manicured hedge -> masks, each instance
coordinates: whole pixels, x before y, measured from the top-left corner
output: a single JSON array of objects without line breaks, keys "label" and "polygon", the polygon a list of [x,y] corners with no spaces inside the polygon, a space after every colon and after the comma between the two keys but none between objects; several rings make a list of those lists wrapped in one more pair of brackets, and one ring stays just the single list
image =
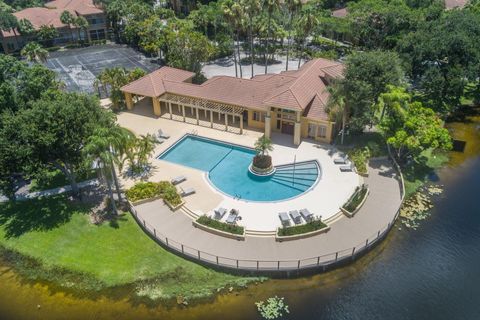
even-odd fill
[{"label": "manicured hedge", "polygon": [[351,212],[355,211],[357,207],[358,207],[365,197],[368,190],[367,186],[364,183],[363,185],[359,187],[357,186],[354,193],[343,207],[345,209],[350,212]]},{"label": "manicured hedge", "polygon": [[179,205],[182,201],[182,200],[175,187],[170,182],[166,181],[161,181],[157,183],[155,182],[141,182],[134,185],[133,187],[126,191],[127,198],[131,201],[134,202],[159,196],[174,206]]},{"label": "manicured hedge", "polygon": [[327,225],[319,219],[314,220],[302,225],[287,227],[280,228],[278,231],[278,235],[281,236],[289,236],[307,233],[311,232],[327,227]]},{"label": "manicured hedge", "polygon": [[244,227],[236,225],[224,223],[217,220],[211,218],[205,215],[199,217],[196,221],[198,223],[204,225],[208,227],[222,231],[227,232],[234,234],[243,235],[244,231]]}]

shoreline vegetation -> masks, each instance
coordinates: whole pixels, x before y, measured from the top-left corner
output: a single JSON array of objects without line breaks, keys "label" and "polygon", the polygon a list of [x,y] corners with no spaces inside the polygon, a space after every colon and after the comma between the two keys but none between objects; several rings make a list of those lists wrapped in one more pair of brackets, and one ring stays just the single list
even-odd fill
[{"label": "shoreline vegetation", "polygon": [[78,291],[96,292],[118,287],[133,287],[134,297],[164,301],[179,300],[184,304],[188,301],[206,298],[224,290],[233,291],[233,289],[246,287],[248,283],[263,281],[261,277],[241,277],[219,272],[186,260],[171,253],[159,246],[143,233],[130,214],[123,214],[114,220],[95,225],[89,222],[88,215],[89,209],[79,203],[73,203],[64,195],[12,203],[0,204],[0,255],[5,262],[27,279],[52,283],[62,288]]}]

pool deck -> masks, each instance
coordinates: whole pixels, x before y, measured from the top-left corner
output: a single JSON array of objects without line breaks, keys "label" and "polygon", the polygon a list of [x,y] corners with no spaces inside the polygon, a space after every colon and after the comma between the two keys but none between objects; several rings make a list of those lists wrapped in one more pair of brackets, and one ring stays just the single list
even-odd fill
[{"label": "pool deck", "polygon": [[[156,147],[154,155],[152,159],[153,169],[147,180],[153,181],[170,180],[176,176],[183,175],[188,179],[179,186],[184,188],[193,187],[197,193],[184,198],[186,202],[185,207],[198,216],[205,214],[210,215],[215,208],[222,207],[229,209],[239,209],[242,220],[237,222],[251,232],[273,232],[282,225],[278,217],[278,212],[308,208],[314,215],[321,216],[325,220],[338,216],[340,207],[347,201],[357,186],[363,182],[363,178],[353,172],[340,172],[339,165],[335,165],[333,160],[338,154],[336,150],[330,146],[316,143],[312,140],[305,140],[298,146],[294,146],[292,142],[292,136],[281,134],[272,134],[274,149],[271,153],[274,165],[284,164],[309,160],[317,160],[321,167],[321,178],[316,185],[307,192],[289,200],[270,202],[255,202],[235,199],[216,190],[207,180],[205,172],[166,161],[157,159],[157,156],[179,140],[183,135],[194,133],[204,137],[215,139],[248,147],[252,147],[258,137],[263,136],[262,132],[246,129],[242,135],[198,126],[191,124],[156,117],[151,114],[151,107],[147,104],[143,106],[137,106],[134,112],[124,112],[118,115],[118,123],[138,134],[154,133],[160,128],[171,137]],[[129,188],[137,181],[123,176],[122,182],[123,188]]]},{"label": "pool deck", "polygon": [[239,268],[246,268],[255,269],[256,260],[261,260],[260,268],[274,268],[281,263],[282,268],[290,267],[294,269],[297,265],[297,260],[300,267],[320,262],[334,259],[338,252],[338,258],[351,256],[353,248],[359,249],[373,242],[379,235],[386,231],[394,219],[401,203],[401,194],[397,174],[389,160],[372,160],[369,165],[370,175],[365,179],[370,189],[370,194],[362,208],[353,218],[342,217],[330,224],[331,228],[329,232],[304,239],[285,242],[277,242],[273,237],[247,236],[245,241],[234,240],[208,233],[192,226],[192,219],[180,211],[172,212],[159,200],[136,206],[139,222],[144,221],[152,233],[154,228],[157,237],[163,241],[168,238],[169,246],[179,251],[183,248],[186,253],[194,257],[198,254],[196,250],[201,251],[201,259],[214,263],[218,263],[235,268],[235,264],[239,262]]}]

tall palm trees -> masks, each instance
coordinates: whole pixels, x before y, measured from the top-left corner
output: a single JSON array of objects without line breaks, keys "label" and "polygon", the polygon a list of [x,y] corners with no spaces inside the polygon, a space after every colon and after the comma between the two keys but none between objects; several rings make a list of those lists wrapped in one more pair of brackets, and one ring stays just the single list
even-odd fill
[{"label": "tall palm trees", "polygon": [[263,7],[267,9],[268,19],[268,27],[266,43],[265,54],[265,74],[267,74],[268,68],[268,62],[269,46],[269,42],[271,35],[272,14],[279,8],[280,4],[280,0],[263,0]]},{"label": "tall palm trees", "polygon": [[345,88],[345,87],[340,79],[332,85],[327,88],[330,94],[330,97],[326,107],[327,112],[333,117],[340,118],[342,123],[341,136],[341,145],[344,141],[345,128],[348,117],[349,111],[348,101]]},{"label": "tall palm trees", "polygon": [[71,29],[72,23],[73,25],[75,21],[75,17],[67,10],[66,10],[62,12],[60,16],[60,20],[62,23],[67,25],[69,30],[71,34],[71,39],[73,43],[74,39],[72,28]]},{"label": "tall palm trees", "polygon": [[[243,9],[237,0],[227,0],[222,2],[222,8],[224,16],[231,26],[232,31],[235,35],[235,41],[233,53],[234,60],[235,66],[235,74],[238,78],[237,64],[239,68],[240,78],[243,77],[240,52],[239,35],[240,30],[242,26],[243,18],[244,14]],[[238,57],[238,63],[237,60],[237,55]]]},{"label": "tall palm trees", "polygon": [[83,39],[89,41],[89,37],[87,31],[89,24],[87,20],[82,16],[77,16],[79,17],[75,18],[73,23],[77,29],[78,37],[79,40],[82,38],[80,37],[81,32],[82,30],[85,35],[85,39]]},{"label": "tall palm trees", "polygon": [[48,58],[49,52],[45,49],[39,44],[35,42],[30,42],[22,48],[21,52],[21,56],[25,57],[26,59],[27,60],[33,62],[42,63],[46,62],[47,58]]},{"label": "tall palm trees", "polygon": [[117,125],[109,128],[104,127],[96,129],[94,133],[89,139],[87,144],[84,149],[88,159],[92,160],[100,171],[102,177],[107,186],[108,193],[110,198],[110,203],[113,214],[117,214],[117,209],[112,188],[111,179],[113,180],[117,193],[119,201],[122,201],[122,197],[117,175],[115,170],[115,166],[121,164],[121,159],[127,150],[130,140],[135,139],[135,136],[129,131]]},{"label": "tall palm trees", "polygon": [[251,77],[254,78],[254,44],[253,31],[254,17],[257,15],[261,8],[259,0],[241,0],[241,4],[244,9],[245,14],[248,20],[248,30],[250,42],[251,68]]},{"label": "tall palm trees", "polygon": [[298,22],[298,31],[302,33],[303,35],[302,39],[303,45],[302,51],[299,56],[298,67],[300,69],[302,55],[304,55],[306,47],[308,35],[318,26],[319,22],[315,10],[312,8],[308,8],[302,11],[300,20]]},{"label": "tall palm trees", "polygon": [[289,58],[292,36],[293,20],[297,13],[300,9],[302,5],[302,4],[301,0],[285,0],[284,5],[288,15],[287,24],[288,33],[287,40],[286,62],[286,71],[288,71],[289,63]]}]

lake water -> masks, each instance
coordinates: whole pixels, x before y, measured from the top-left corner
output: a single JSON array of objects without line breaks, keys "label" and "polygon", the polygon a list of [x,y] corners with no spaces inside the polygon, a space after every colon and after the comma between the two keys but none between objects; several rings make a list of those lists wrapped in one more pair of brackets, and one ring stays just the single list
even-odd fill
[{"label": "lake water", "polygon": [[430,218],[423,222],[417,231],[407,230],[398,223],[384,242],[367,255],[350,266],[325,274],[293,280],[271,280],[264,284],[252,285],[247,289],[234,294],[221,295],[209,301],[185,308],[175,306],[167,307],[160,305],[149,306],[135,301],[125,291],[108,293],[95,297],[89,297],[79,293],[73,294],[58,290],[46,284],[24,281],[14,271],[0,265],[0,318],[5,319],[260,319],[253,302],[276,295],[284,297],[292,312],[287,319],[480,319],[480,116],[474,122],[465,124],[450,124],[456,138],[468,141],[464,154],[453,154],[449,165],[438,172],[437,182],[445,186],[443,194],[434,198],[435,207]]}]

